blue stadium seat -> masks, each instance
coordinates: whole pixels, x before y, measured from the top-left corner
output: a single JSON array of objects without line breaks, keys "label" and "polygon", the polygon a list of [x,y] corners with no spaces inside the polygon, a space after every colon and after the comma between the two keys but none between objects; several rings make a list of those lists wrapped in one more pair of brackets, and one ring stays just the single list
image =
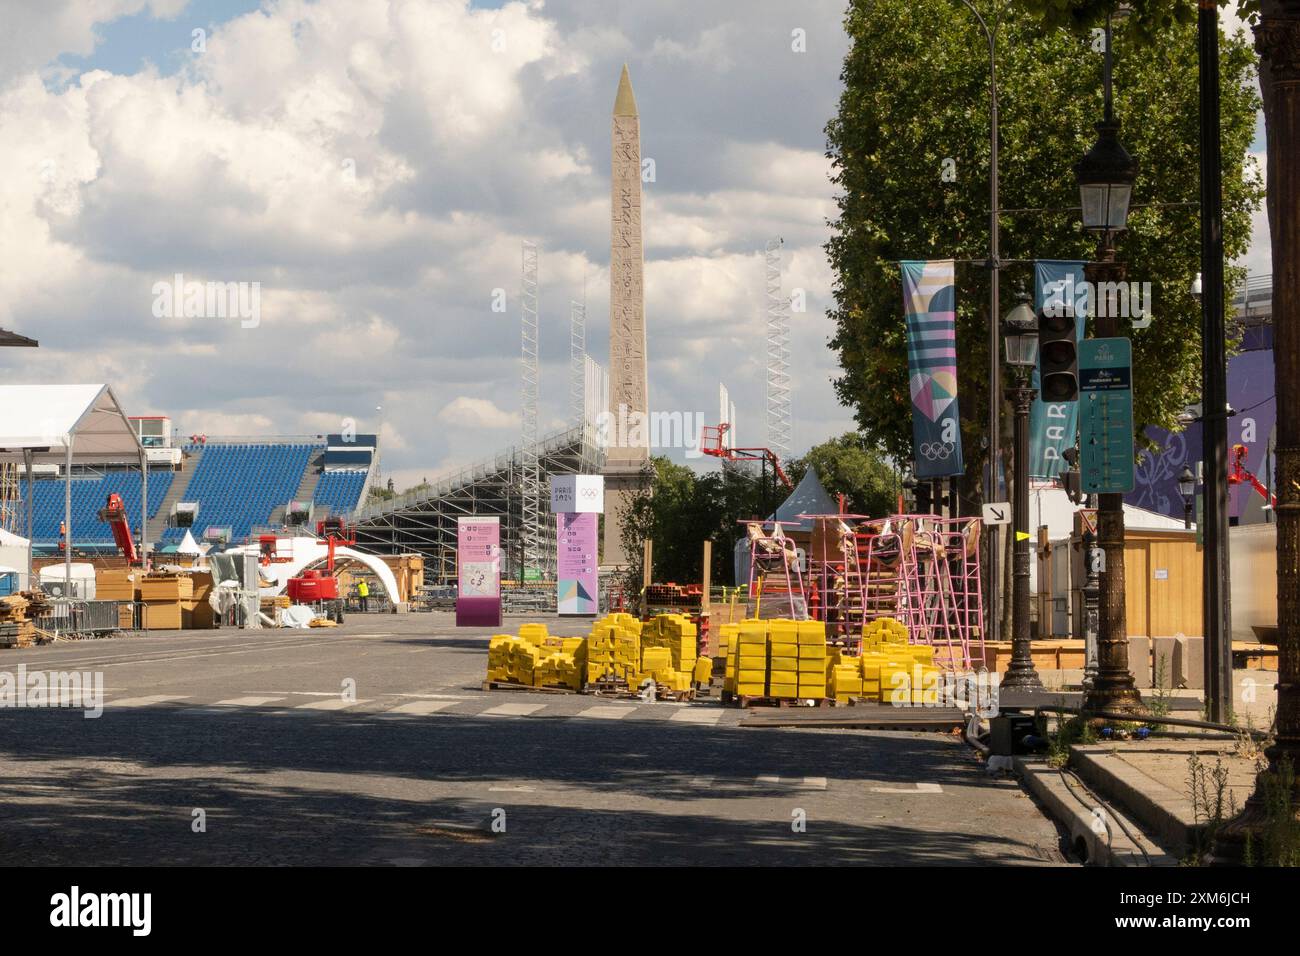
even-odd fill
[{"label": "blue stadium seat", "polygon": [[[133,532],[138,533],[141,499],[141,475],[138,468],[108,471],[84,478],[75,477],[71,484],[72,500],[72,535],[74,546],[113,545],[114,541],[110,527],[98,519],[98,511],[105,506],[109,494],[116,493],[121,496]],[[39,479],[34,482],[33,511],[33,541],[37,547],[51,547],[57,545],[60,525],[64,518],[65,483],[61,479]],[[175,473],[171,471],[151,471],[149,481],[150,517],[156,516],[158,507],[169,491]],[[20,484],[20,493],[26,497],[26,484],[24,480]]]},{"label": "blue stadium seat", "polygon": [[331,516],[350,517],[357,507],[364,488],[367,474],[367,470],[333,470],[322,473],[316,486],[313,499],[316,504],[327,506]]}]

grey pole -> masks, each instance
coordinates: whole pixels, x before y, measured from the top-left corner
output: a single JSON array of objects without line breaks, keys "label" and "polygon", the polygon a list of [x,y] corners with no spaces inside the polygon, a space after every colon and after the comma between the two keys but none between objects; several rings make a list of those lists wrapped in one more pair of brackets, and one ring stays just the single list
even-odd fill
[{"label": "grey pole", "polygon": [[32,580],[34,568],[34,551],[32,539],[33,533],[34,480],[33,469],[33,450],[28,448],[23,451],[27,485],[26,492],[26,501],[25,530],[28,543],[27,577],[26,590],[33,590]]},{"label": "grey pole", "polygon": [[65,577],[65,599],[71,599],[71,554],[73,530],[71,519],[71,471],[73,456],[73,448],[74,436],[69,432],[65,452],[65,519],[64,523]]},{"label": "grey pole", "polygon": [[[995,35],[971,0],[961,0],[975,17],[986,36],[989,51],[990,83],[990,246],[989,386],[988,480],[985,489],[985,502],[998,501],[998,467],[1000,456],[1000,415],[1001,393],[999,356],[1000,348],[999,330],[1000,316],[999,292],[1000,248],[998,145],[998,114]],[[988,566],[991,585],[988,604],[988,621],[985,639],[997,639],[998,632],[1001,577],[999,573],[999,559],[1000,529],[994,528],[989,536],[989,555]]]},{"label": "grey pole", "polygon": [[148,462],[146,450],[142,446],[140,455],[142,474],[140,557],[141,567],[148,567],[146,557],[148,545]]}]

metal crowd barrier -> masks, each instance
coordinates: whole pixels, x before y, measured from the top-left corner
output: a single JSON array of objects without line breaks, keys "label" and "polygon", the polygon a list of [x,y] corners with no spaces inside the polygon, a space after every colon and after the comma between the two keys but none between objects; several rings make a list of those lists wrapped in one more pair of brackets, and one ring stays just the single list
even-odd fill
[{"label": "metal crowd barrier", "polygon": [[41,629],[58,637],[97,637],[122,630],[136,629],[141,623],[139,619],[141,605],[134,602],[108,601],[92,601],[69,599],[55,599],[50,601],[50,609],[33,623]]}]

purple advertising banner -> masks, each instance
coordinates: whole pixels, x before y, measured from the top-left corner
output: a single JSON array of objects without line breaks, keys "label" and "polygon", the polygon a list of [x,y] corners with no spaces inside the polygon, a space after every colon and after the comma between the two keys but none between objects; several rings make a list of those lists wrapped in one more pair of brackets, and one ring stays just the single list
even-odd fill
[{"label": "purple advertising banner", "polygon": [[501,626],[500,573],[500,527],[498,517],[460,517],[458,521],[458,592],[456,610],[457,626]]},{"label": "purple advertising banner", "polygon": [[557,514],[557,607],[559,615],[595,615],[597,611],[598,580],[597,565],[598,514],[590,512],[582,513],[562,513]]},{"label": "purple advertising banner", "polygon": [[[1271,490],[1275,485],[1276,414],[1273,349],[1256,349],[1230,356],[1228,368],[1228,400],[1236,413],[1228,422],[1228,447],[1240,444],[1246,449],[1245,465]],[[1178,477],[1185,464],[1195,473],[1202,458],[1202,444],[1199,424],[1194,424],[1185,431],[1172,433],[1155,427],[1147,428],[1147,437],[1157,443],[1157,452],[1144,452],[1139,456],[1135,491],[1124,496],[1125,503],[1181,519],[1184,515],[1184,502],[1178,487]],[[1230,517],[1244,525],[1266,521],[1265,499],[1247,484],[1230,485]]]}]

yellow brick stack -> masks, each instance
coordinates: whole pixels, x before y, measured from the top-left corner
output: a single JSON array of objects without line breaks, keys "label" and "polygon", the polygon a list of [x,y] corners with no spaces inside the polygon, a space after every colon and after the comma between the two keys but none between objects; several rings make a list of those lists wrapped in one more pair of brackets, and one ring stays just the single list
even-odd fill
[{"label": "yellow brick stack", "polygon": [[908,643],[908,629],[892,618],[881,618],[866,625],[863,630],[861,666],[865,695],[874,697],[882,703],[901,705],[912,704],[936,705],[939,701],[938,690],[941,670],[934,665],[934,648],[928,645]]},{"label": "yellow brick stack", "polygon": [[798,691],[796,696],[801,699],[816,699],[825,698],[827,689],[826,674],[827,650],[825,640],[825,626],[821,621],[797,621],[797,655]]},{"label": "yellow brick stack", "polygon": [[534,686],[536,673],[541,654],[539,648],[529,641],[516,635],[495,635],[491,640],[489,646],[488,680],[493,682],[514,683]]},{"label": "yellow brick stack", "polygon": [[768,642],[769,658],[768,681],[768,696],[779,698],[798,698],[798,670],[799,656],[798,631],[799,621],[774,619],[768,622]]},{"label": "yellow brick stack", "polygon": [[767,666],[768,660],[767,637],[768,622],[760,620],[743,621],[739,626],[736,642],[734,693],[739,696],[764,696],[767,692]]},{"label": "yellow brick stack", "polygon": [[716,656],[726,659],[731,658],[733,646],[739,631],[739,624],[721,624],[718,629],[718,643]]}]

